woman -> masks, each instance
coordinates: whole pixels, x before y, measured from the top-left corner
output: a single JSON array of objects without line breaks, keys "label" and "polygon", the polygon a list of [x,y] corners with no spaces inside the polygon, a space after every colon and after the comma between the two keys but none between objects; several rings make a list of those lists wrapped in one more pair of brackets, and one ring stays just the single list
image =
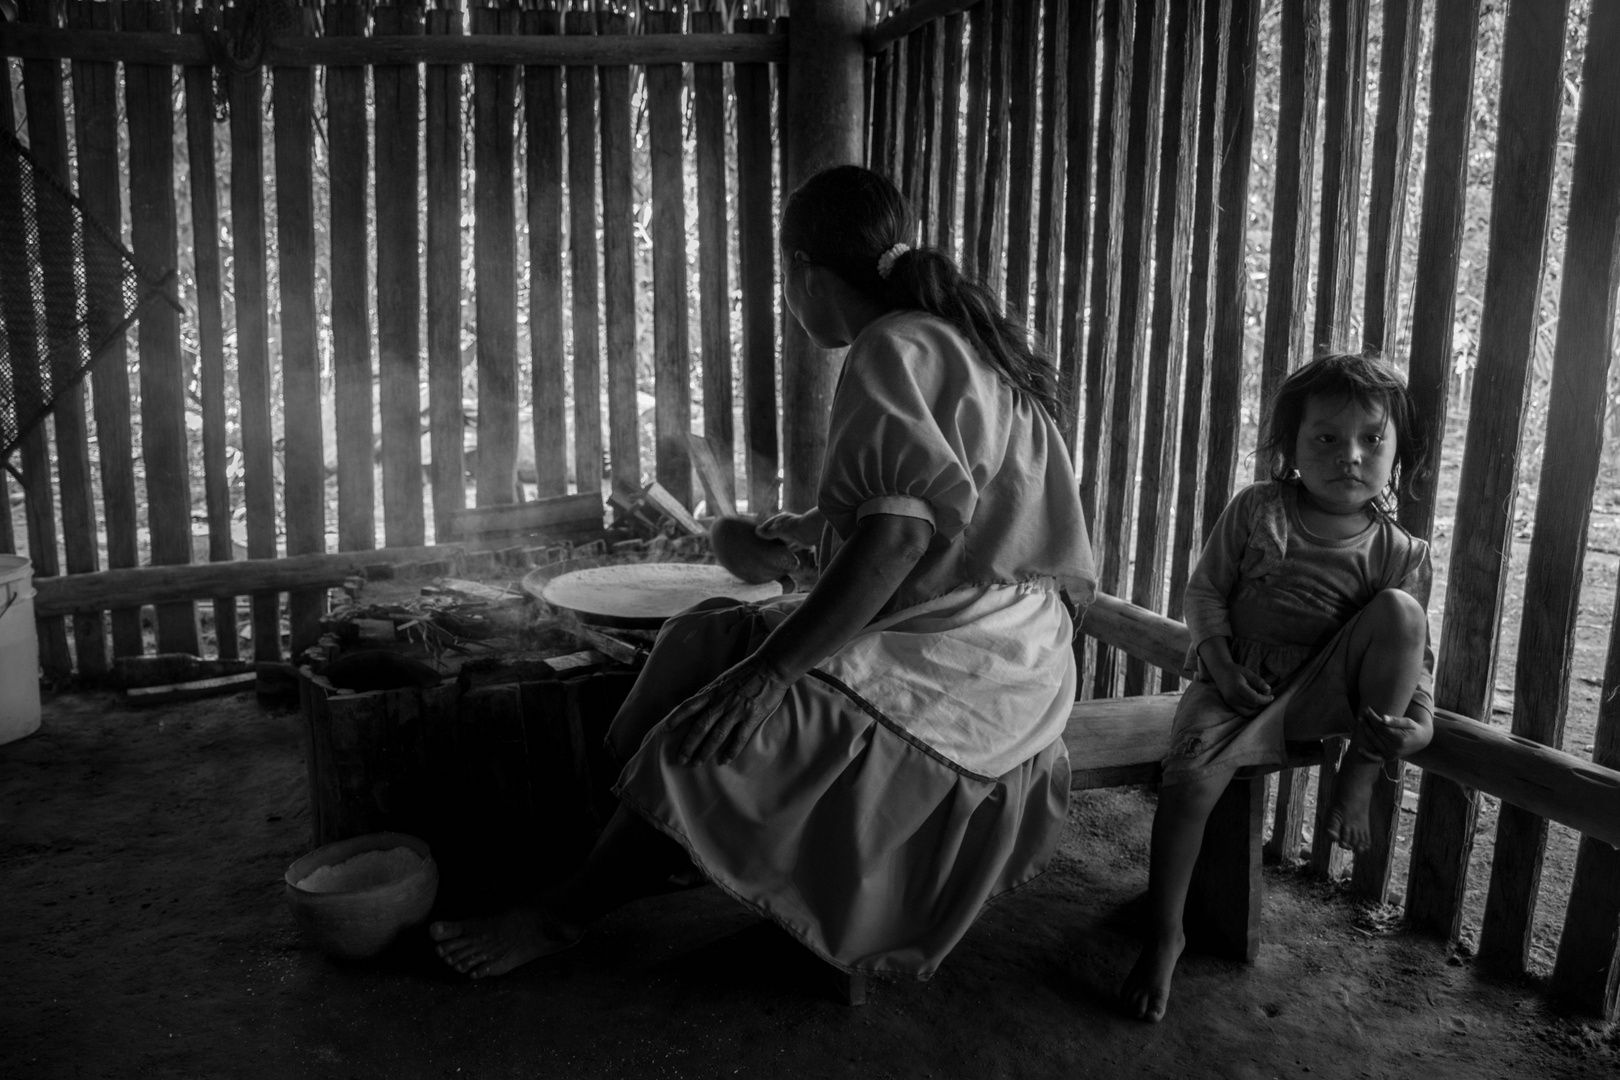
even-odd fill
[{"label": "woman", "polygon": [[821,546],[821,576],[809,593],[765,605],[704,604],[668,622],[609,734],[609,746],[625,764],[617,790],[622,802],[581,871],[539,904],[486,920],[436,923],[430,930],[445,961],[473,978],[496,974],[576,943],[590,922],[630,900],[657,891],[689,865],[843,971],[927,979],[989,900],[1044,871],[1065,822],[1069,779],[1063,731],[1075,691],[1070,604],[1088,604],[1095,580],[1068,452],[1056,426],[1053,369],[942,252],[909,248],[916,225],[895,187],[869,170],[846,165],[816,174],[788,200],[781,227],[787,307],[818,346],[848,349],[836,391],[816,510],[767,520],[760,534]]}]

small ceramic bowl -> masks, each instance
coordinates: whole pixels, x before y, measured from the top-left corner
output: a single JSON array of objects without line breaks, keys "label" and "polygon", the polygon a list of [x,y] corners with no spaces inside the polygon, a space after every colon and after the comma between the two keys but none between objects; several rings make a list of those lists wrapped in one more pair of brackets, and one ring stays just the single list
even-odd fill
[{"label": "small ceramic bowl", "polygon": [[790,573],[798,563],[790,545],[782,541],[762,538],[755,531],[755,520],[750,517],[720,517],[712,523],[709,534],[711,549],[720,565],[746,583],[759,584],[780,578]]},{"label": "small ceramic bowl", "polygon": [[[379,954],[403,931],[424,921],[432,907],[438,887],[438,870],[426,842],[405,834],[385,832],[362,835],[327,844],[295,861],[285,872],[285,896],[294,918],[307,940],[330,955],[345,959],[358,959]],[[421,856],[421,861],[398,879],[347,890],[313,891],[299,885],[322,867],[331,867],[368,852],[383,852],[405,846]]]}]

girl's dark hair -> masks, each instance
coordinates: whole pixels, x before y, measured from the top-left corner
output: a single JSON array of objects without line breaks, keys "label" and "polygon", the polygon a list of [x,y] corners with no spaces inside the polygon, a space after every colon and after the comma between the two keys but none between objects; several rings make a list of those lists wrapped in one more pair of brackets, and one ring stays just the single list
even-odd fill
[{"label": "girl's dark hair", "polygon": [[1401,499],[1413,498],[1415,489],[1427,479],[1429,450],[1403,375],[1396,368],[1376,357],[1352,353],[1322,354],[1290,374],[1275,393],[1268,430],[1259,450],[1271,459],[1273,479],[1285,482],[1295,482],[1294,454],[1306,404],[1311,397],[1349,398],[1364,407],[1384,409],[1396,432],[1396,455],[1387,489],[1374,499],[1373,509],[1388,518],[1393,516]]},{"label": "girl's dark hair", "polygon": [[1004,316],[992,292],[963,276],[949,255],[932,248],[912,248],[897,256],[886,279],[879,272],[879,259],[897,243],[908,243],[916,236],[916,221],[905,199],[887,178],[863,167],[847,165],[829,168],[807,179],[786,201],[780,239],[785,252],[803,251],[813,264],[827,267],[860,292],[893,308],[921,310],[946,320],[967,338],[979,355],[1013,388],[1034,398],[1054,419],[1059,413],[1056,372],[1050,360],[1031,346],[1022,328]]}]

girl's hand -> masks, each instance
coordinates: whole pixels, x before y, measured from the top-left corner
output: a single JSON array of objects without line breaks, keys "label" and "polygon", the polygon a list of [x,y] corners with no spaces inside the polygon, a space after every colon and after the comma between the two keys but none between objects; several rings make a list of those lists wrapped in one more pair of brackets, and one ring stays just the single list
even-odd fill
[{"label": "girl's hand", "polygon": [[1433,720],[1425,714],[1421,720],[1406,716],[1382,715],[1368,706],[1362,706],[1357,718],[1366,750],[1387,760],[1393,758],[1406,758],[1424,748],[1433,737]]},{"label": "girl's hand", "polygon": [[823,518],[819,511],[813,510],[802,515],[789,512],[781,512],[770,517],[756,526],[755,533],[763,539],[784,541],[796,548],[814,548],[820,541],[823,523]]},{"label": "girl's hand", "polygon": [[699,764],[718,754],[717,763],[724,765],[735,759],[760,725],[777,710],[792,681],[779,675],[756,657],[750,656],[723,673],[672,712],[666,721],[671,731],[685,724],[687,730],[675,757],[682,764]]},{"label": "girl's hand", "polygon": [[1234,663],[1224,665],[1217,665],[1209,671],[1227,705],[1241,716],[1253,717],[1274,699],[1269,684],[1250,668]]}]

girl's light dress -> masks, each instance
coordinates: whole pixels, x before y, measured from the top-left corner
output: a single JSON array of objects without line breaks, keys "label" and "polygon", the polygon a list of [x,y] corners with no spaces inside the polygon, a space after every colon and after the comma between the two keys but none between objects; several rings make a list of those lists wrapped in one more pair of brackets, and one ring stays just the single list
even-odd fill
[{"label": "girl's light dress", "polygon": [[[1287,759],[1285,742],[1350,734],[1354,723],[1356,690],[1347,647],[1357,621],[1372,598],[1385,589],[1403,590],[1427,608],[1432,573],[1428,545],[1391,521],[1369,515],[1367,528],[1349,539],[1322,538],[1309,532],[1300,521],[1295,485],[1271,481],[1251,485],[1235,497],[1218,520],[1188,584],[1183,607],[1196,661],[1198,645],[1212,637],[1228,636],[1233,660],[1257,672],[1270,686],[1275,700],[1253,718],[1240,716],[1226,704],[1214,682],[1201,673],[1184,691],[1174,719],[1171,748],[1164,762],[1163,783],[1178,783],[1240,769],[1250,773],[1281,767]],[[1432,652],[1425,637],[1422,677],[1412,700],[1432,712]]]},{"label": "girl's light dress", "polygon": [[869,628],[791,687],[783,703],[731,764],[681,765],[674,760],[682,732],[669,733],[662,718],[721,671],[747,656],[803,597],[762,605],[705,604],[668,622],[609,736],[610,748],[626,763],[616,790],[625,803],[685,846],[699,870],[744,904],[773,919],[823,958],[846,971],[928,978],[990,899],[1042,873],[1064,826],[1070,777],[1062,735],[1074,697],[1073,622],[1059,590],[1083,608],[1095,591],[1090,552],[1067,449],[1044,411],[1006,386],[948,323],[918,312],[898,312],[870,324],[848,350],[837,388],[818,502],[828,522],[824,558],[871,512],[922,518],[935,529],[927,552]]}]

